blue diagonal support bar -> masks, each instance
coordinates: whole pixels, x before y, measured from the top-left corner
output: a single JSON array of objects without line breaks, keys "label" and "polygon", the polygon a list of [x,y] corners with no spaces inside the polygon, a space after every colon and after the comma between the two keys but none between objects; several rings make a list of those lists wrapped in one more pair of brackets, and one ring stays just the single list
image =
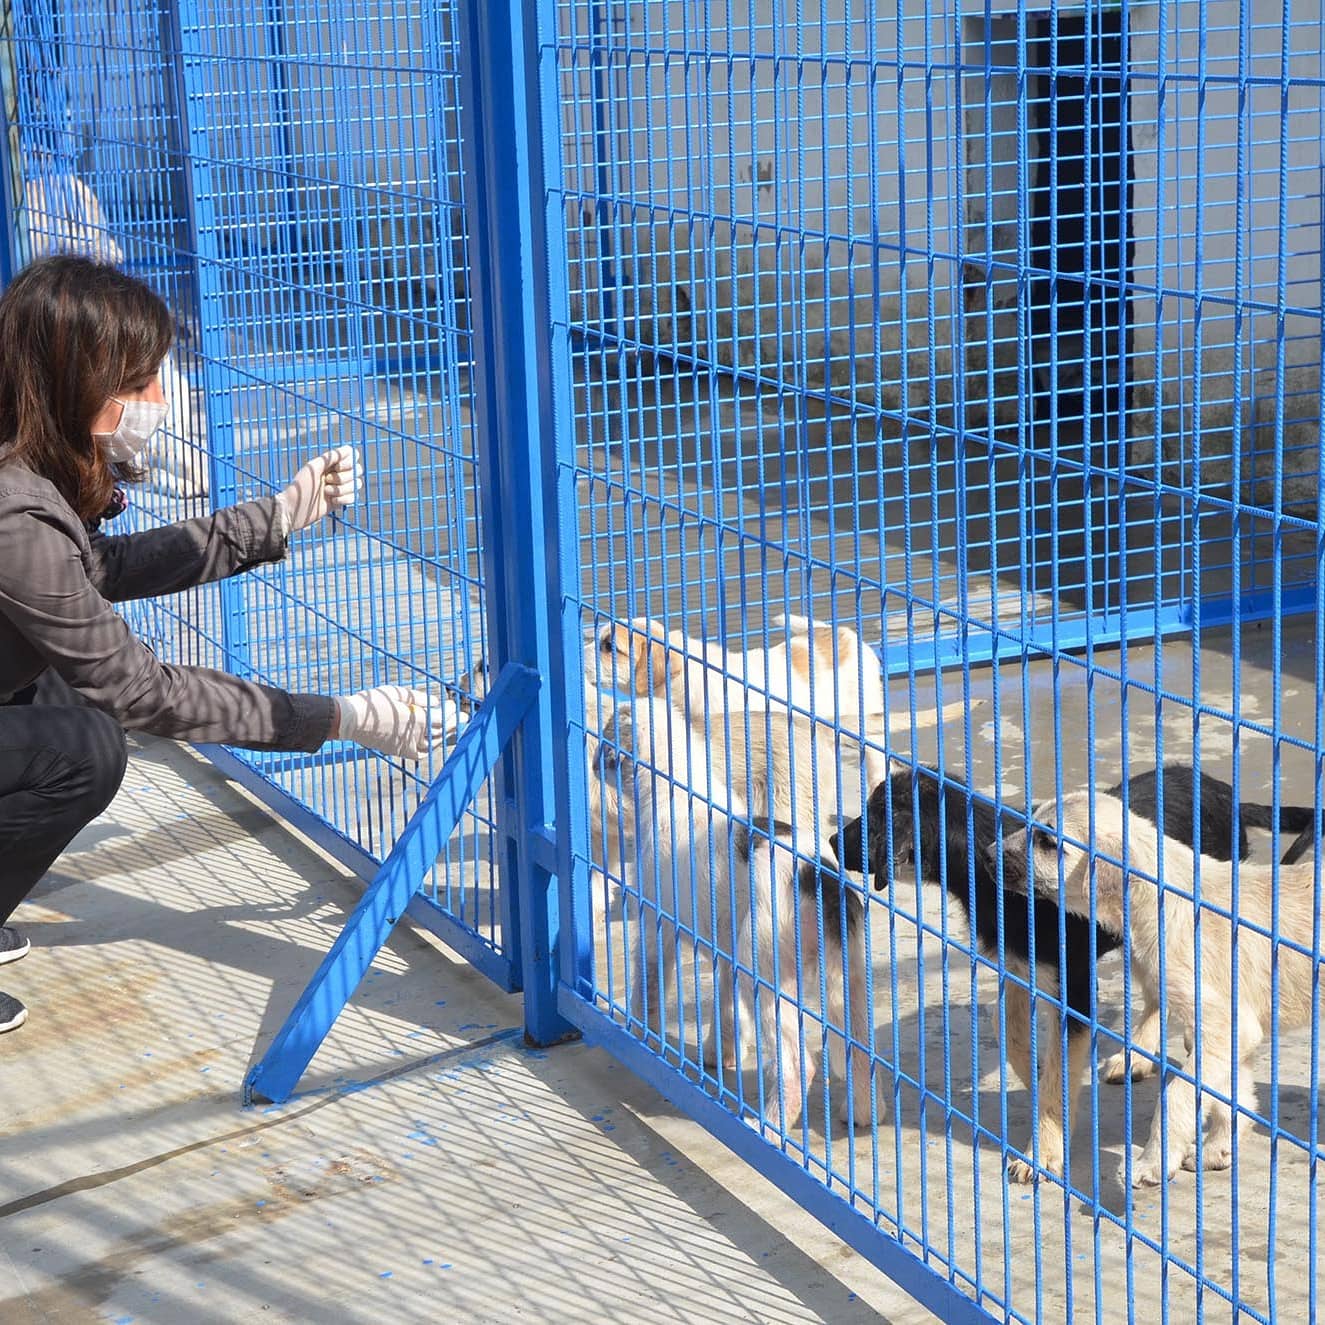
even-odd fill
[{"label": "blue diagonal support bar", "polygon": [[289,1098],[303,1072],[412,899],[470,802],[482,787],[537,696],[541,680],[536,672],[519,664],[508,664],[460,737],[432,787],[415,812],[265,1055],[249,1074],[244,1086],[245,1105],[260,1097],[280,1104]]}]

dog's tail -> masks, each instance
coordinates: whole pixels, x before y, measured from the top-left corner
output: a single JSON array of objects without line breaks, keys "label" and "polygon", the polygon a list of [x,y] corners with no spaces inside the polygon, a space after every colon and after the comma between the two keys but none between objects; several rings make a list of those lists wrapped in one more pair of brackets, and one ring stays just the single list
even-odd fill
[{"label": "dog's tail", "polygon": [[1283,857],[1281,863],[1290,865],[1298,863],[1315,845],[1314,815],[1295,839]]},{"label": "dog's tail", "polygon": [[1272,805],[1250,802],[1244,802],[1239,805],[1239,817],[1244,826],[1283,832],[1299,832],[1314,825],[1314,808],[1307,806],[1280,805],[1278,825],[1275,824]]}]

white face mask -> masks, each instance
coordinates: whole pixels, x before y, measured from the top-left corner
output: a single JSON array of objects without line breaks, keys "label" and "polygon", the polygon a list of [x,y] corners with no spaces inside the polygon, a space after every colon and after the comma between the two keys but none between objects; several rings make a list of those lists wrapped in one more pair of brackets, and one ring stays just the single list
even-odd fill
[{"label": "white face mask", "polygon": [[152,436],[163,423],[168,412],[168,403],[159,403],[138,399],[121,400],[117,397],[110,397],[122,406],[121,419],[113,433],[96,435],[106,458],[110,463],[125,463],[133,461],[143,450]]}]

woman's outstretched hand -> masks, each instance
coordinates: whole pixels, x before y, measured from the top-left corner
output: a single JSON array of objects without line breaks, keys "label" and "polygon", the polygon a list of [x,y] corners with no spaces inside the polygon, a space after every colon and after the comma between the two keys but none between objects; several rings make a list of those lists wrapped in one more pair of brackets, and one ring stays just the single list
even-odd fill
[{"label": "woman's outstretched hand", "polygon": [[297,473],[292,481],[278,496],[284,519],[286,535],[308,528],[333,512],[351,504],[357,499],[362,482],[362,472],[355,447],[343,446],[322,454],[305,464]]},{"label": "woman's outstretched hand", "polygon": [[435,692],[388,685],[337,698],[339,721],[335,736],[401,759],[420,760],[442,741],[447,730],[454,727],[457,716],[454,703]]}]

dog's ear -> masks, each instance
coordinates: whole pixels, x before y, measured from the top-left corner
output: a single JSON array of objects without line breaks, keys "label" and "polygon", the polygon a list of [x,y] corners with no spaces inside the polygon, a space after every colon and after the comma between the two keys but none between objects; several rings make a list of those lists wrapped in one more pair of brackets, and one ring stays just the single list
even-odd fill
[{"label": "dog's ear", "polygon": [[666,675],[667,652],[666,647],[662,642],[651,637],[640,641],[636,659],[635,693],[642,695],[663,693]]},{"label": "dog's ear", "polygon": [[660,690],[665,680],[669,680],[672,688],[673,702],[682,702],[675,698],[680,692],[679,687],[683,685],[686,662],[686,639],[679,631],[670,631],[667,637],[667,647],[658,646],[659,664],[659,679],[657,683]]},{"label": "dog's ear", "polygon": [[849,822],[830,838],[830,844],[832,849],[842,868],[863,873],[865,865],[862,848],[863,833],[862,828],[862,819],[858,816]]},{"label": "dog's ear", "polygon": [[1100,824],[1097,817],[1095,843],[1096,856],[1094,864],[1094,895],[1097,909],[1102,919],[1112,915],[1121,916],[1124,892],[1126,887],[1126,873],[1119,863],[1123,858],[1123,847],[1121,835]]}]

